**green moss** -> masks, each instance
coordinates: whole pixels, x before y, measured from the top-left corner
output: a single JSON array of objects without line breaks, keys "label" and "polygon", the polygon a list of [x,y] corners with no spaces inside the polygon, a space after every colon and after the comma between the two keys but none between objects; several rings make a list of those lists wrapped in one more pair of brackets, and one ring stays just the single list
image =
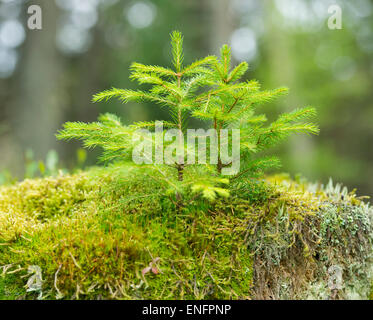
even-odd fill
[{"label": "green moss", "polygon": [[194,195],[185,194],[182,207],[177,207],[175,196],[169,194],[162,183],[151,178],[144,169],[134,170],[121,166],[107,169],[95,169],[77,175],[26,181],[15,186],[0,188],[0,266],[7,266],[0,281],[0,297],[9,299],[22,298],[35,299],[41,292],[25,292],[29,266],[39,266],[42,271],[42,298],[88,299],[107,298],[130,299],[201,299],[298,298],[306,297],[311,284],[317,281],[326,281],[326,270],[332,263],[350,266],[345,278],[349,285],[358,280],[369,282],[363,275],[368,266],[372,247],[369,209],[352,193],[335,200],[331,190],[299,181],[295,182],[284,176],[273,176],[264,181],[250,181],[246,184],[232,187],[231,198],[208,202]]},{"label": "green moss", "polygon": [[25,288],[23,288],[23,283],[21,279],[16,275],[0,275],[0,300],[14,300],[21,299],[25,296],[26,292]]},{"label": "green moss", "polygon": [[[17,239],[22,235],[25,235],[44,228],[47,222],[57,219],[61,216],[72,216],[85,210],[90,202],[93,192],[98,187],[90,183],[86,174],[70,176],[66,175],[53,178],[27,180],[14,186],[0,188],[0,241],[8,242]],[[94,205],[93,202],[90,206]]]}]

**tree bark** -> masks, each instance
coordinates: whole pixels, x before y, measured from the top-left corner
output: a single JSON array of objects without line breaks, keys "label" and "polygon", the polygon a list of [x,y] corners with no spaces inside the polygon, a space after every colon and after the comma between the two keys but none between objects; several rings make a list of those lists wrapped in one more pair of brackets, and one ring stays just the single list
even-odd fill
[{"label": "tree bark", "polygon": [[17,83],[17,92],[12,95],[16,97],[12,104],[13,107],[11,111],[12,127],[16,139],[23,150],[28,148],[33,149],[36,159],[44,159],[47,152],[51,149],[56,149],[56,140],[55,135],[56,131],[59,127],[63,113],[62,106],[63,85],[61,83],[61,76],[64,70],[63,65],[63,60],[58,55],[56,47],[56,36],[57,22],[59,13],[55,1],[45,1],[39,0],[32,3],[42,7],[42,16],[43,26],[42,30],[27,30],[27,36],[26,43],[23,49],[21,62],[15,83]]}]

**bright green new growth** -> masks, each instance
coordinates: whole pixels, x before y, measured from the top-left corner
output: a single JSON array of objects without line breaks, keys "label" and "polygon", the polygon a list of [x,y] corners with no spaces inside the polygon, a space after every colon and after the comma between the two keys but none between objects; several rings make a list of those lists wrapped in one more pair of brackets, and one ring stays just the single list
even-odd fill
[{"label": "bright green new growth", "polygon": [[[254,176],[263,172],[265,168],[279,166],[279,159],[275,157],[267,158],[253,156],[257,153],[274,146],[286,138],[291,134],[301,132],[315,134],[319,132],[317,125],[303,121],[316,116],[316,110],[310,107],[283,114],[275,121],[268,126],[264,126],[267,120],[265,114],[256,115],[255,111],[264,103],[275,99],[287,93],[287,88],[261,91],[259,83],[253,80],[244,82],[239,81],[245,74],[249,66],[245,61],[232,69],[230,48],[225,44],[221,50],[221,56],[220,61],[215,61],[212,70],[206,72],[206,80],[213,89],[198,97],[199,103],[192,112],[193,116],[213,123],[213,127],[218,131],[218,138],[221,128],[240,128],[241,164],[243,169],[234,179],[245,175]],[[224,165],[219,157],[217,169],[220,173]]]},{"label": "bright green new growth", "polygon": [[[173,121],[163,125],[178,129],[183,138],[186,131],[186,118],[190,116],[210,122],[218,135],[218,155],[221,147],[220,134],[221,129],[240,129],[240,145],[241,171],[230,179],[234,180],[245,176],[258,177],[266,168],[279,166],[279,160],[274,157],[253,157],[259,152],[274,146],[293,133],[299,132],[317,134],[319,130],[316,124],[304,122],[316,114],[315,108],[299,109],[282,115],[270,125],[264,125],[267,119],[264,114],[257,115],[255,111],[262,104],[287,93],[287,88],[282,88],[269,91],[261,91],[257,81],[240,81],[248,69],[247,62],[242,62],[232,70],[230,48],[225,45],[221,51],[221,58],[210,56],[196,61],[188,66],[183,66],[183,38],[180,32],[174,31],[171,36],[173,69],[136,63],[131,64],[131,78],[141,84],[151,85],[151,89],[146,91],[111,88],[92,97],[94,102],[106,101],[115,97],[120,99],[122,103],[148,101],[168,108]],[[155,127],[155,122],[140,122],[125,127],[115,115],[106,114],[99,117],[99,121],[89,124],[78,122],[67,122],[56,137],[63,140],[78,139],[83,141],[85,147],[90,148],[100,146],[103,150],[101,160],[106,162],[116,160],[130,160],[134,146],[133,139],[138,129],[144,128],[151,129]],[[188,165],[185,160],[171,165],[146,165],[160,179],[166,181],[176,197],[180,199],[180,193],[190,190],[195,193],[201,193],[205,198],[214,199],[217,195],[228,196],[230,192],[221,186],[229,182],[225,177],[221,177],[222,169],[231,164],[224,164],[219,156],[217,164],[215,168],[210,165]]]}]

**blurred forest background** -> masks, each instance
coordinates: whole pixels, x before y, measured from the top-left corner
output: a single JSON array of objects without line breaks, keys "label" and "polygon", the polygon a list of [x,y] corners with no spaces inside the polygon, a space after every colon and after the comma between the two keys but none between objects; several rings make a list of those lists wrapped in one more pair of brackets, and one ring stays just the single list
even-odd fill
[{"label": "blurred forest background", "polygon": [[[169,34],[174,28],[182,31],[185,37],[186,63],[209,54],[216,54],[223,43],[231,44],[235,61],[247,60],[250,65],[249,77],[260,81],[265,89],[287,86],[291,89],[289,96],[265,107],[271,119],[284,110],[310,105],[318,108],[321,133],[318,137],[296,136],[278,150],[283,160],[284,170],[294,175],[300,173],[309,179],[326,183],[330,177],[352,188],[357,187],[360,194],[373,195],[373,1],[366,0],[148,0],[0,0],[0,180],[12,175],[21,178],[31,174],[27,165],[32,159],[54,162],[51,150],[56,150],[64,167],[74,167],[85,155],[79,151],[80,143],[65,143],[56,141],[55,134],[64,121],[94,121],[99,113],[112,112],[121,116],[126,124],[136,120],[165,119],[167,115],[156,106],[145,104],[122,104],[116,101],[98,104],[91,104],[91,95],[111,87],[136,88],[128,79],[128,68],[132,60],[147,64],[170,65]],[[37,3],[42,9],[42,30],[28,30],[27,25],[27,7]],[[332,4],[339,4],[343,11],[343,30],[330,30],[326,24],[330,15],[327,8]],[[86,165],[94,163],[96,154],[89,152]]]}]

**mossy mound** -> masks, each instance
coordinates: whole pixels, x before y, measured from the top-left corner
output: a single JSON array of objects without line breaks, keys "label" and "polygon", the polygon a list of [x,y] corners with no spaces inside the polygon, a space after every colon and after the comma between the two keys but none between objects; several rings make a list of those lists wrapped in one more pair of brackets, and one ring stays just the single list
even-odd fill
[{"label": "mossy mound", "polygon": [[[167,194],[160,183],[147,174],[121,166],[108,169],[94,169],[74,175],[61,175],[53,178],[28,180],[13,186],[0,187],[0,298],[7,299],[196,299],[241,299],[368,298],[370,293],[372,246],[372,212],[368,205],[347,190],[331,184],[325,187],[291,180],[286,176],[272,176],[261,182],[252,182],[233,186],[230,198],[209,202],[193,195],[185,195],[181,209],[172,195]],[[338,290],[331,290],[329,268],[336,266],[343,270],[343,284]]]}]

